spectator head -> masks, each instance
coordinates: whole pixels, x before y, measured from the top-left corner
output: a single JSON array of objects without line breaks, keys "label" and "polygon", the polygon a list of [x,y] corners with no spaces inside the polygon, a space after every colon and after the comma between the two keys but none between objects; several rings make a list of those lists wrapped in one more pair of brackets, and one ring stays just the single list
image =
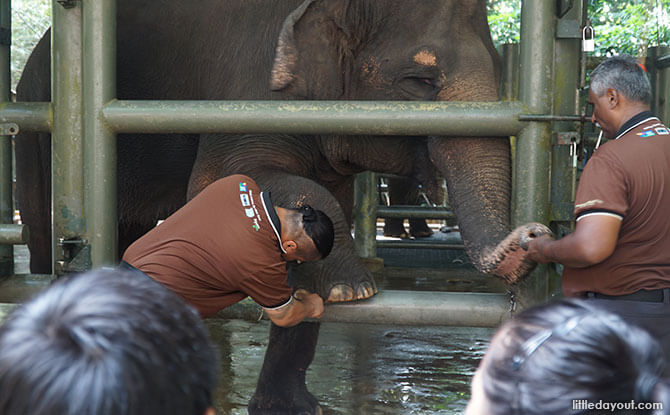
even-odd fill
[{"label": "spectator head", "polygon": [[59,280],[35,298],[14,310],[0,329],[0,414],[105,415],[176,414],[201,415],[213,412],[211,405],[216,381],[217,357],[198,313],[168,289],[146,277],[126,271],[101,269]]},{"label": "spectator head", "polygon": [[465,415],[499,415],[506,414],[543,415],[592,414],[572,402],[595,403],[601,401],[611,403],[641,403],[662,402],[665,409],[657,412],[640,410],[615,412],[619,414],[669,414],[668,385],[660,379],[664,368],[662,352],[658,343],[644,330],[626,323],[616,315],[592,307],[578,300],[564,300],[529,309],[504,324],[493,337],[488,350],[473,378],[471,399]]}]

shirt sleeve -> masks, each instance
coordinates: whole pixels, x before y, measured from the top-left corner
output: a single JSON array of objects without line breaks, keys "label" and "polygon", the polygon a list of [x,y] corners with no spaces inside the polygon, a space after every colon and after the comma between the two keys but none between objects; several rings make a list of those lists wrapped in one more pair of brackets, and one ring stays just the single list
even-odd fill
[{"label": "shirt sleeve", "polygon": [[617,160],[609,157],[605,154],[596,153],[587,163],[581,176],[576,196],[574,212],[576,221],[588,215],[610,215],[623,219],[629,208],[627,183],[624,172]]},{"label": "shirt sleeve", "polygon": [[262,307],[270,309],[279,307],[289,302],[292,296],[293,290],[287,283],[287,273],[285,269],[279,269],[278,266],[261,273],[257,273],[243,280],[241,284],[240,289]]}]

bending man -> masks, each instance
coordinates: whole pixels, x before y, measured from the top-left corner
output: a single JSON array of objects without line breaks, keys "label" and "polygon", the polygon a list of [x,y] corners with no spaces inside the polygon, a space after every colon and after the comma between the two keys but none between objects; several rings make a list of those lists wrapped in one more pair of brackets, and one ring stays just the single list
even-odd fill
[{"label": "bending man", "polygon": [[214,182],[162,223],[132,244],[124,253],[122,266],[134,268],[165,285],[197,308],[202,317],[208,317],[248,296],[261,306],[272,321],[279,326],[293,326],[308,317],[321,318],[324,308],[320,295],[300,290],[294,292],[287,282],[286,261],[315,261],[326,257],[332,249],[334,237],[333,223],[325,214],[306,205],[298,209],[289,209],[273,206],[268,192],[262,192],[251,178],[241,175],[233,175]]}]

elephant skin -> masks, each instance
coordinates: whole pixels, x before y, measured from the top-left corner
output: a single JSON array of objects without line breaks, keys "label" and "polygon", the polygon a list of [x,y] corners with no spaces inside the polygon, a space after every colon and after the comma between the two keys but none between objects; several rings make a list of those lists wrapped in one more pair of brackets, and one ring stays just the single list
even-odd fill
[{"label": "elephant skin", "polygon": [[[417,3],[403,0],[200,0],[192,3],[179,0],[117,0],[117,95],[118,99],[209,100],[399,100],[496,101],[500,62],[489,35],[485,0],[425,0]],[[509,139],[501,138],[365,136],[313,136],[253,134],[151,135],[118,135],[118,196],[119,252],[214,180],[237,172],[251,176],[283,206],[307,203],[326,211],[336,225],[336,244],[329,258],[312,264],[290,265],[290,281],[294,286],[314,291],[330,302],[367,298],[376,292],[375,282],[354,251],[350,233],[353,174],[366,170],[415,178],[429,194],[436,194],[438,174],[446,179],[451,203],[459,222],[466,249],[474,265],[482,270],[507,269],[504,255],[491,260],[488,256],[509,233],[510,170]],[[294,340],[313,353],[318,331],[310,322],[286,329],[272,326],[266,362],[249,413],[319,413],[318,404],[304,386],[304,374],[312,356],[305,349],[297,359]],[[23,219],[31,228],[31,271],[39,273],[50,272],[50,135],[21,133],[16,143],[18,197]],[[49,32],[32,53],[17,89],[18,101],[50,101]]]}]

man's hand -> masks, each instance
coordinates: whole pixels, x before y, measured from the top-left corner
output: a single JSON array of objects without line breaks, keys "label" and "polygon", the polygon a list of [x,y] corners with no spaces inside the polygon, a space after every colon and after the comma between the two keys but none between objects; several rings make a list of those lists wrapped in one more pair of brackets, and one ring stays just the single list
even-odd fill
[{"label": "man's hand", "polygon": [[545,248],[547,245],[547,241],[553,241],[554,239],[549,235],[541,235],[541,236],[531,239],[528,244],[527,251],[527,258],[534,261],[538,263],[544,264],[550,262],[550,259],[547,257]]},{"label": "man's hand", "polygon": [[294,292],[292,301],[285,306],[278,309],[272,310],[264,309],[269,318],[277,325],[283,327],[288,327],[296,325],[306,318],[321,318],[324,312],[324,304],[322,298],[317,294],[309,292],[303,289],[299,289]]},{"label": "man's hand", "polygon": [[293,295],[295,300],[299,301],[304,303],[308,311],[307,317],[316,318],[321,318],[324,312],[324,304],[322,298],[317,294],[309,292],[303,289],[297,289]]}]

